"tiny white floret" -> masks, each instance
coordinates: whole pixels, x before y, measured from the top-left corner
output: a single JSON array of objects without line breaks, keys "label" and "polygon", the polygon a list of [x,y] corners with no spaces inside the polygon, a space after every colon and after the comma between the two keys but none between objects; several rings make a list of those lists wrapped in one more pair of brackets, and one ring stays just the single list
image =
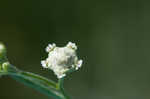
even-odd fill
[{"label": "tiny white floret", "polygon": [[49,52],[53,50],[56,46],[56,44],[54,42],[53,44],[49,44],[46,48],[46,52]]},{"label": "tiny white floret", "polygon": [[47,68],[47,64],[45,60],[41,61],[41,63],[43,67],[43,68]]},{"label": "tiny white floret", "polygon": [[73,69],[76,70],[77,70],[81,67],[83,62],[82,60],[78,60],[78,58],[76,54],[77,47],[75,43],[70,42],[64,47],[56,47],[56,45],[54,44],[51,45],[50,43],[46,49],[46,52],[50,53],[48,54],[48,58],[45,60],[41,61],[41,63],[43,67],[43,68],[47,68],[52,70],[57,77],[58,78],[60,79],[61,78],[66,76],[66,72]]},{"label": "tiny white floret", "polygon": [[76,68],[77,71],[80,67],[81,68],[83,61],[84,60],[79,60],[76,65],[77,65]]},{"label": "tiny white floret", "polygon": [[71,48],[77,50],[77,47],[75,43],[69,42],[67,45],[68,48]]}]

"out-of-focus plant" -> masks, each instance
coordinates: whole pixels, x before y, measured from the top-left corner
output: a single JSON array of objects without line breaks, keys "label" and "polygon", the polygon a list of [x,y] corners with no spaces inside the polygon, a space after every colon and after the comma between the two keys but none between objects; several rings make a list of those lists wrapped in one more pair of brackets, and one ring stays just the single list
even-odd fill
[{"label": "out-of-focus plant", "polygon": [[52,70],[57,77],[58,78],[58,82],[54,82],[54,81],[39,75],[21,70],[17,68],[8,61],[6,53],[6,48],[1,42],[0,45],[0,76],[2,76],[7,75],[16,80],[19,82],[23,83],[25,85],[29,86],[33,88],[50,97],[52,97],[56,99],[70,99],[70,97],[65,93],[63,85],[64,79],[66,75],[72,72],[77,70],[81,67],[82,63],[82,60],[78,60],[78,58],[76,54],[77,46],[73,43],[69,42],[65,47],[56,47],[56,45],[54,44],[49,44],[47,48],[46,47],[46,52],[48,52],[48,58],[45,60],[41,61],[42,66],[45,68]]}]

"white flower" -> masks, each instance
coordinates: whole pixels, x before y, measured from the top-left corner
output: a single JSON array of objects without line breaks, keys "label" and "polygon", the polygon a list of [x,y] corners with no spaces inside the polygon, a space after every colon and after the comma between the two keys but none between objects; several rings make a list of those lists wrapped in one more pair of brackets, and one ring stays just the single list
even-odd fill
[{"label": "white flower", "polygon": [[76,54],[77,46],[76,47],[75,43],[70,42],[64,47],[56,47],[56,45],[54,44],[51,45],[50,43],[46,49],[46,50],[49,54],[48,53],[48,58],[45,60],[41,61],[42,66],[45,68],[51,69],[55,74],[56,76],[57,74],[57,78],[61,78],[65,76],[66,76],[66,72],[72,69],[77,70],[82,66],[82,62],[83,62],[82,60],[78,60],[78,58]]}]

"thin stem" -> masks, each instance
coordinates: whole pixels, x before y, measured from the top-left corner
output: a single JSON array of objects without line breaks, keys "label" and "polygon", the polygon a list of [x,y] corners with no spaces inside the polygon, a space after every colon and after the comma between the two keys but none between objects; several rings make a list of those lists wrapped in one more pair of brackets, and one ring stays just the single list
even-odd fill
[{"label": "thin stem", "polygon": [[58,80],[58,88],[62,93],[64,95],[64,99],[70,99],[70,98],[66,93],[63,86],[64,84],[64,77]]}]

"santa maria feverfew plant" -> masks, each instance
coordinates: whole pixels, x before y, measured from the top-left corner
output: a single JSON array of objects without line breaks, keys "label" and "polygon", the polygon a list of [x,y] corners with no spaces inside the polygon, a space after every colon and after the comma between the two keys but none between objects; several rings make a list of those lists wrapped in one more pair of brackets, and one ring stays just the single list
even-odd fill
[{"label": "santa maria feverfew plant", "polygon": [[77,47],[74,43],[70,42],[64,47],[57,47],[56,44],[49,44],[47,48],[46,47],[46,51],[48,54],[48,58],[44,60],[41,61],[41,65],[45,68],[53,71],[56,76],[57,76],[58,80],[58,82],[55,82],[49,79],[36,74],[24,71],[17,68],[8,61],[6,53],[6,48],[1,42],[0,45],[0,76],[4,76],[6,75],[18,81],[19,82],[23,83],[23,84],[31,87],[46,95],[55,99],[72,99],[65,93],[64,89],[63,84],[65,76],[72,72],[77,70],[81,67],[82,63],[82,60],[79,60],[76,54]]}]

